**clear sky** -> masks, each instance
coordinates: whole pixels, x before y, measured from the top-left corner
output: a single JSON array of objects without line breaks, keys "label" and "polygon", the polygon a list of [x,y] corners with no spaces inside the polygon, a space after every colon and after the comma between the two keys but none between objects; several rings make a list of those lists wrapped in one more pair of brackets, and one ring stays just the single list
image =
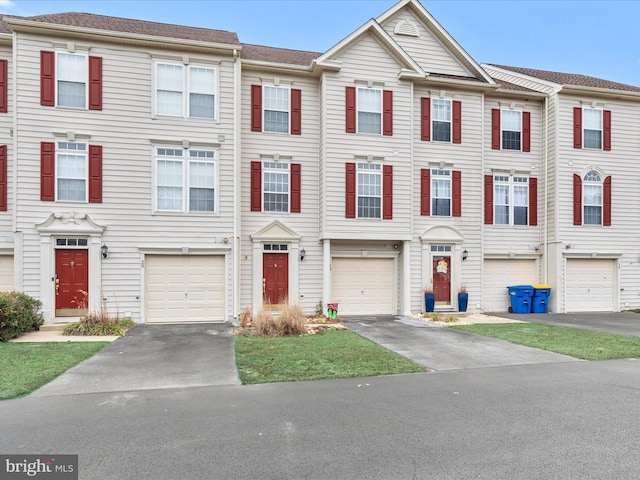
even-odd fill
[{"label": "clear sky", "polygon": [[[640,86],[640,0],[422,0],[422,4],[476,61],[590,75],[624,83]],[[394,0],[0,0],[0,13],[25,16],[72,11],[77,11],[232,31],[237,32],[240,42],[320,52],[325,51],[370,19],[376,17],[395,4]]]}]

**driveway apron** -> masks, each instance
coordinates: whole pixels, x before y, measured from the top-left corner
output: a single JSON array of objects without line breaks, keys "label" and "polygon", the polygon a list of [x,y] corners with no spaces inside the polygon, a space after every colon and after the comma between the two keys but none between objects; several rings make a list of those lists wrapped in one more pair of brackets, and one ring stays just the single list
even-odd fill
[{"label": "driveway apron", "polygon": [[141,325],[129,330],[125,336],[115,341],[93,356],[33,393],[32,396],[44,396],[95,393],[221,385],[240,385],[235,362],[232,329],[230,324],[188,324],[184,325]]},{"label": "driveway apron", "polygon": [[529,347],[512,344],[508,342],[439,326],[434,326],[413,318],[400,316],[362,316],[360,317],[342,317],[343,322],[354,332],[384,347],[435,371],[442,371],[475,368],[536,364],[572,362],[581,361],[575,358]]}]

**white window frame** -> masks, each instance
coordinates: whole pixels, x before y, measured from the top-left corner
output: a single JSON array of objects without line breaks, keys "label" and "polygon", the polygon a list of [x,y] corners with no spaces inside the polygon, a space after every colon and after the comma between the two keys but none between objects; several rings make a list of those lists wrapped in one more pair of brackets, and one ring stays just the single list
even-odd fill
[{"label": "white window frame", "polygon": [[[441,98],[431,98],[431,119],[430,123],[431,133],[431,137],[432,141],[444,143],[451,143],[453,135],[452,129],[453,125],[453,121],[452,117],[453,113],[453,103],[451,99]],[[434,127],[435,122],[442,123],[448,123],[449,127],[449,137],[447,140],[437,139],[435,134],[436,130]],[[436,103],[448,104],[448,118],[436,118],[436,112],[441,111],[436,107]]]},{"label": "white window frame", "polygon": [[[599,108],[594,108],[582,107],[582,136],[583,140],[582,144],[584,149],[595,150],[603,150],[604,134],[604,120],[603,109]],[[587,112],[598,112],[599,118],[599,128],[587,128]],[[587,146],[587,131],[592,132],[599,132],[600,136],[599,141],[599,146]]]},{"label": "white window frame", "polygon": [[[211,65],[194,64],[186,65],[177,62],[165,61],[156,61],[154,64],[154,114],[157,116],[195,119],[206,120],[217,120],[218,116],[218,69]],[[179,92],[181,95],[181,112],[173,114],[159,111],[159,92],[161,91],[159,87],[160,80],[159,67],[162,65],[177,67],[181,68],[181,90],[165,90],[168,91]],[[213,95],[213,117],[193,116],[191,113],[191,94],[196,94]],[[213,74],[213,84],[212,93],[192,91],[191,78],[193,69],[203,69],[210,70]]]},{"label": "white window frame", "polygon": [[[430,207],[432,216],[445,217],[452,217],[452,174],[451,170],[443,169],[431,169],[430,181],[431,183],[430,187],[431,197],[430,201],[431,203]],[[437,213],[436,202],[443,199],[448,201],[448,215],[441,215]],[[442,182],[444,181],[448,183],[448,196],[437,196],[437,191],[439,190],[436,186],[436,182]]]},{"label": "white window frame", "polygon": [[[154,146],[154,213],[168,214],[177,213],[196,215],[212,215],[218,213],[219,189],[217,151],[212,149],[200,148],[184,149],[177,146]],[[180,200],[181,204],[180,208],[174,209],[161,209],[159,205],[159,188],[166,186],[178,188],[178,185],[162,185],[159,178],[160,172],[159,161],[168,161],[180,163],[181,181],[179,186],[180,190]],[[210,187],[194,186],[191,183],[190,173],[192,164],[203,164],[201,163],[213,165],[213,183]],[[191,198],[191,188],[209,188],[213,189],[213,210],[191,210],[190,202]],[[194,157],[191,153],[202,153],[207,155],[204,157]],[[165,150],[173,154],[164,154]]]},{"label": "white window frame", "polygon": [[[89,88],[88,82],[89,78],[89,61],[88,54],[84,53],[71,53],[64,51],[55,51],[55,103],[56,107],[83,110],[88,110]],[[59,83],[64,81],[84,84],[84,105],[80,106],[64,105],[60,104],[59,99],[60,92]],[[84,72],[80,79],[61,79],[60,55],[84,58]]]},{"label": "white window frame", "polygon": [[[382,135],[383,125],[383,90],[379,88],[360,87],[359,85],[356,89],[356,128],[357,133],[372,135]],[[380,122],[380,127],[379,131],[371,132],[362,131],[360,120],[360,113],[375,114],[379,116]],[[365,102],[360,101],[360,92],[377,92],[379,99],[379,104],[380,106],[379,111],[373,110],[365,110],[361,105]]]},{"label": "white window frame", "polygon": [[[64,202],[83,203],[88,203],[88,178],[89,174],[88,153],[88,144],[81,142],[61,142],[56,142],[55,161],[55,195],[56,201]],[[82,180],[84,183],[84,199],[60,199],[60,193],[59,182],[61,179],[74,180]],[[61,155],[72,155],[78,157],[83,157],[84,165],[84,176],[76,176],[64,177],[60,174],[60,170],[63,163],[61,159]],[[67,148],[69,145],[74,145],[79,148]],[[84,147],[81,149],[78,147]]]},{"label": "white window frame", "polygon": [[[529,216],[531,212],[529,210],[529,178],[522,175],[494,175],[493,195],[494,201],[493,210],[494,208],[494,225],[498,225],[522,227],[529,225]],[[516,223],[516,208],[524,208],[526,211],[525,223]],[[507,194],[507,199],[506,203],[498,203],[500,197],[497,193],[498,188],[506,188]],[[507,208],[507,221],[499,221],[500,217],[497,207]],[[520,204],[516,203],[520,196],[516,191],[520,189],[526,189],[525,201]]]},{"label": "white window frame", "polygon": [[[262,85],[262,110],[263,132],[285,134],[290,134],[291,128],[291,87],[271,85]],[[287,127],[286,131],[274,130],[268,129],[269,123],[266,118],[267,111],[273,112],[286,113],[287,115]],[[279,91],[284,92],[284,98],[286,101],[287,109],[267,108],[267,89],[273,89]]]},{"label": "white window frame", "polygon": [[[263,161],[262,170],[262,212],[279,213],[290,213],[291,205],[291,170],[289,162],[277,161]],[[286,199],[286,210],[273,209],[267,207],[273,203],[273,202],[268,202],[266,196],[268,195],[284,195]],[[286,185],[285,191],[269,190],[267,188],[267,175],[283,176],[286,180],[286,182],[269,182],[270,185],[277,184]],[[277,204],[282,202],[274,202]]]},{"label": "white window frame", "polygon": [[[358,162],[356,168],[356,218],[369,219],[382,219],[383,201],[383,169],[381,163],[362,162]],[[364,206],[360,204],[361,197],[363,200],[368,198],[375,199],[379,199],[379,207]],[[361,215],[361,209],[377,209],[378,216],[367,216]],[[362,184],[365,177],[377,178],[377,185],[374,183]],[[369,192],[365,193],[360,191],[365,188],[374,188],[379,190],[378,194]]]},{"label": "white window frame", "polygon": [[[503,150],[518,151],[522,151],[523,136],[522,119],[522,110],[505,109],[501,109],[500,129],[501,129],[500,135],[501,149]],[[504,132],[517,132],[519,135],[519,148],[507,148],[504,143]],[[505,126],[508,122],[505,119],[505,115],[509,115],[517,113],[519,117],[519,130],[510,129],[506,129]]]},{"label": "white window frame", "polygon": [[[582,225],[602,226],[604,213],[604,180],[602,175],[595,170],[589,170],[582,178]],[[588,216],[586,209],[589,208],[597,208],[599,211],[599,223],[587,222],[587,218],[589,218],[593,215]],[[589,189],[595,192],[597,197],[599,194],[600,202],[598,203],[587,203],[587,196],[586,194]],[[590,199],[594,195],[589,195]]]}]

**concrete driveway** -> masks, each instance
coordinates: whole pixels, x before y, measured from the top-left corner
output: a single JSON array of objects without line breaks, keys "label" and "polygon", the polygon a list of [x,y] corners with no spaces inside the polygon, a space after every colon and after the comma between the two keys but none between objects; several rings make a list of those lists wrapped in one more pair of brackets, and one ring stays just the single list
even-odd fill
[{"label": "concrete driveway", "polygon": [[551,325],[577,328],[625,335],[640,336],[640,314],[624,312],[619,312],[615,313],[586,313],[564,314],[524,314],[502,313],[490,313],[489,315],[512,319],[534,323],[539,323]]},{"label": "concrete driveway", "polygon": [[232,326],[228,324],[187,324],[183,325],[140,325],[128,331],[126,335],[109,345],[92,357],[71,369],[30,395],[36,397],[60,395],[95,393],[221,385],[239,385],[233,345]]},{"label": "concrete driveway", "polygon": [[344,324],[354,332],[382,346],[433,370],[438,371],[488,367],[553,363],[576,362],[580,360],[571,357],[511,343],[439,326],[434,326],[413,318],[401,316],[384,315],[378,316],[341,317]]}]

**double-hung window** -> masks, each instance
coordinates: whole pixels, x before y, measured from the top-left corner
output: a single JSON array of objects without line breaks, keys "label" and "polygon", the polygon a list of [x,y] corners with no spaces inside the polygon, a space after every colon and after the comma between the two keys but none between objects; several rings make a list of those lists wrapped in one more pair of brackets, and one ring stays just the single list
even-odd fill
[{"label": "double-hung window", "polygon": [[175,149],[177,148],[156,148],[156,210],[166,212],[204,212],[211,213],[215,212],[215,200],[216,164],[214,151]]},{"label": "double-hung window", "polygon": [[602,140],[603,124],[602,117],[603,111],[599,109],[583,108],[583,148],[596,149],[602,149]]},{"label": "double-hung window", "polygon": [[451,186],[451,170],[433,169],[431,172],[431,215],[440,216],[451,216],[451,195],[452,191]]},{"label": "double-hung window", "polygon": [[528,225],[529,186],[529,179],[525,177],[497,175],[494,178],[494,223],[504,225]]},{"label": "double-hung window", "polygon": [[264,86],[263,89],[264,100],[263,98],[264,132],[289,133],[290,96],[289,88],[285,87],[268,86]]},{"label": "double-hung window", "polygon": [[358,133],[382,134],[382,90],[371,88],[364,88],[358,87],[357,92],[357,107],[358,129]]},{"label": "double-hung window", "polygon": [[216,69],[200,66],[185,66],[180,64],[166,63],[156,63],[156,114],[161,115],[196,118],[215,119]]},{"label": "double-hung window", "polygon": [[58,142],[56,148],[56,199],[59,201],[70,201],[87,202],[88,155],[86,143]]},{"label": "double-hung window", "polygon": [[88,56],[83,54],[74,54],[57,52],[57,105],[63,107],[86,108],[87,102]]},{"label": "double-hung window", "polygon": [[502,149],[507,150],[521,150],[522,122],[522,112],[517,110],[509,110],[503,109],[501,112],[501,125],[502,129],[501,133]]},{"label": "double-hung window", "polygon": [[264,162],[263,169],[263,211],[274,212],[289,212],[290,173],[290,167],[288,162]]},{"label": "double-hung window", "polygon": [[451,133],[452,113],[451,100],[447,99],[441,99],[433,98],[432,101],[431,115],[432,125],[432,140],[436,141],[451,142]]},{"label": "double-hung window", "polygon": [[382,196],[382,165],[374,163],[357,163],[357,214],[358,218],[381,218]]},{"label": "double-hung window", "polygon": [[583,206],[583,224],[588,225],[602,225],[603,186],[603,182],[600,174],[595,171],[589,171],[584,177],[582,186]]}]

